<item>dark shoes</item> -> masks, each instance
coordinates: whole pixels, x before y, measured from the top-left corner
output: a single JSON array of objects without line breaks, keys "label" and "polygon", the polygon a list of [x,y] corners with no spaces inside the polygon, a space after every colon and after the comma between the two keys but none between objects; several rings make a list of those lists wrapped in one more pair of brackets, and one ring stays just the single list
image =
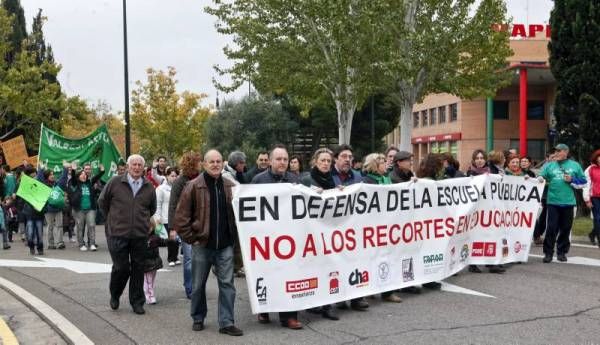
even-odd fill
[{"label": "dark shoes", "polygon": [[258,322],[262,324],[266,324],[270,323],[269,313],[261,313],[259,314],[258,315]]},{"label": "dark shoes", "polygon": [[145,313],[145,311],[143,307],[144,306],[138,305],[132,307],[134,313],[140,315],[146,314]]},{"label": "dark shoes", "polygon": [[297,330],[302,329],[303,326],[301,322],[294,318],[291,318],[286,321],[281,321],[281,323],[282,327],[286,327],[290,329]]},{"label": "dark shoes", "polygon": [[538,237],[534,238],[534,244],[540,246],[538,245],[543,245],[543,239],[541,237]]},{"label": "dark shoes", "polygon": [[596,244],[595,235],[593,232],[588,234],[588,237],[592,245],[595,245]]},{"label": "dark shoes", "polygon": [[3,245],[3,249],[7,250],[5,249],[10,249],[11,247],[8,243],[4,243]]},{"label": "dark shoes", "polygon": [[422,284],[423,287],[428,289],[435,290],[440,290],[442,285],[441,283],[437,282],[430,282],[428,283]]},{"label": "dark shoes", "polygon": [[493,265],[489,267],[489,272],[492,273],[501,274],[506,272],[506,269],[498,265]]},{"label": "dark shoes", "polygon": [[482,273],[482,270],[476,265],[469,265],[468,271],[472,273]]},{"label": "dark shoes", "polygon": [[339,320],[339,318],[332,307],[328,309],[322,309],[322,311],[321,313],[323,318],[324,318],[335,321]]},{"label": "dark shoes", "polygon": [[34,248],[30,248],[30,255],[35,255],[35,249]]},{"label": "dark shoes", "polygon": [[369,308],[369,303],[363,299],[358,299],[360,300],[355,300],[351,301],[350,305],[353,310],[360,311],[364,311]]},{"label": "dark shoes", "polygon": [[222,328],[219,329],[219,333],[226,334],[232,336],[241,336],[243,335],[243,331],[233,325],[232,325]]},{"label": "dark shoes", "polygon": [[545,257],[543,259],[543,263],[550,263],[552,260],[552,256],[550,255],[545,255]]},{"label": "dark shoes", "polygon": [[567,262],[567,258],[565,254],[560,254],[558,255],[557,256],[557,260],[561,262]]},{"label": "dark shoes", "polygon": [[421,293],[421,289],[415,286],[411,286],[409,287],[408,287],[400,289],[401,292],[415,294],[419,294]]},{"label": "dark shoes", "polygon": [[195,331],[200,331],[204,330],[204,326],[203,321],[200,321],[198,320],[193,322],[192,330]]},{"label": "dark shoes", "polygon": [[119,307],[119,299],[117,298],[111,297],[110,302],[110,306],[112,310],[117,310]]}]

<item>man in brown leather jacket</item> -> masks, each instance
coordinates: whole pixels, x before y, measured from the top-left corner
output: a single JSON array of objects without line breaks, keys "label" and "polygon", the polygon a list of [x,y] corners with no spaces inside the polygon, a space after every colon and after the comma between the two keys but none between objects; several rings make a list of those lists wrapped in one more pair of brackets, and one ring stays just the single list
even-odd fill
[{"label": "man in brown leather jacket", "polygon": [[193,321],[192,330],[197,331],[204,330],[204,320],[207,314],[206,293],[206,284],[211,267],[214,266],[219,288],[218,306],[219,332],[234,336],[240,336],[244,333],[234,325],[234,303],[236,291],[234,286],[233,265],[233,250],[236,228],[232,205],[232,189],[234,182],[221,176],[223,165],[222,155],[216,150],[210,150],[205,154],[204,161],[205,171],[196,178],[188,182],[181,195],[175,214],[175,228],[183,241],[192,245],[192,275],[191,314]]}]

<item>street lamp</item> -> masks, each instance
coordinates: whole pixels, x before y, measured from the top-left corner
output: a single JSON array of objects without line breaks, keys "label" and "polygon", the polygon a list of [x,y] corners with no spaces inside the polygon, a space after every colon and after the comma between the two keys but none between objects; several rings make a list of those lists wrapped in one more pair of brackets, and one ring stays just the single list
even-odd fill
[{"label": "street lamp", "polygon": [[125,156],[129,157],[131,153],[131,138],[130,134],[131,128],[130,124],[129,103],[129,97],[128,74],[128,58],[127,37],[126,0],[123,0],[123,23],[124,45],[124,84],[125,106],[124,112],[125,128]]}]

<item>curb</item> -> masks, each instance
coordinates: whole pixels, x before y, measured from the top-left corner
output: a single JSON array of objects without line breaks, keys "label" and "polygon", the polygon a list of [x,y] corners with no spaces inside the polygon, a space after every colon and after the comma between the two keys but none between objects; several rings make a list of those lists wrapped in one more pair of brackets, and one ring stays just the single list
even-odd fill
[{"label": "curb", "polygon": [[28,307],[41,318],[69,344],[80,344],[89,345],[94,344],[86,335],[67,319],[50,306],[21,287],[4,278],[0,277],[0,288],[2,288],[22,303]]}]

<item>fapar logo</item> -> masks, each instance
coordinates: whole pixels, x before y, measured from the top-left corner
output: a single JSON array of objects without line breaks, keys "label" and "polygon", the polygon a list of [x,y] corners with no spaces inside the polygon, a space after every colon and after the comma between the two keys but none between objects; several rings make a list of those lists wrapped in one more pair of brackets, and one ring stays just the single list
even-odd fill
[{"label": "fapar logo", "polygon": [[403,259],[402,262],[403,280],[404,282],[413,281],[414,279],[414,275],[413,258],[408,258],[410,259]]},{"label": "fapar logo", "polygon": [[473,242],[472,254],[470,255],[473,257],[495,257],[496,255],[496,243],[494,242]]},{"label": "fapar logo", "polygon": [[335,294],[339,293],[339,279],[338,281],[339,272],[337,271],[333,271],[335,272],[330,272],[329,275],[330,280],[329,281],[329,293],[331,294]]},{"label": "fapar logo", "polygon": [[285,285],[286,287],[286,292],[292,293],[291,298],[300,298],[308,296],[313,296],[315,293],[315,291],[318,287],[318,280],[315,276],[315,278],[311,278],[293,281],[287,281]]},{"label": "fapar logo", "polygon": [[381,262],[378,266],[378,276],[379,282],[383,283],[388,281],[391,276],[390,265],[386,262]]},{"label": "fapar logo", "polygon": [[469,248],[468,244],[464,244],[461,250],[460,257],[460,262],[464,262],[468,259],[469,253]]},{"label": "fapar logo", "polygon": [[502,241],[502,253],[503,257],[507,257],[509,254],[509,249],[508,242],[506,238],[503,238]]},{"label": "fapar logo", "polygon": [[261,277],[256,279],[256,293],[259,304],[263,305],[267,303],[267,287],[262,284],[263,280],[265,279]]},{"label": "fapar logo", "polygon": [[443,255],[442,253],[438,253],[440,254],[427,255],[423,257],[423,260],[424,264],[433,264],[438,263],[443,261]]},{"label": "fapar logo", "polygon": [[367,271],[362,271],[362,272],[357,269],[355,269],[350,275],[348,281],[349,285],[359,287],[367,286],[369,283],[369,272]]}]

